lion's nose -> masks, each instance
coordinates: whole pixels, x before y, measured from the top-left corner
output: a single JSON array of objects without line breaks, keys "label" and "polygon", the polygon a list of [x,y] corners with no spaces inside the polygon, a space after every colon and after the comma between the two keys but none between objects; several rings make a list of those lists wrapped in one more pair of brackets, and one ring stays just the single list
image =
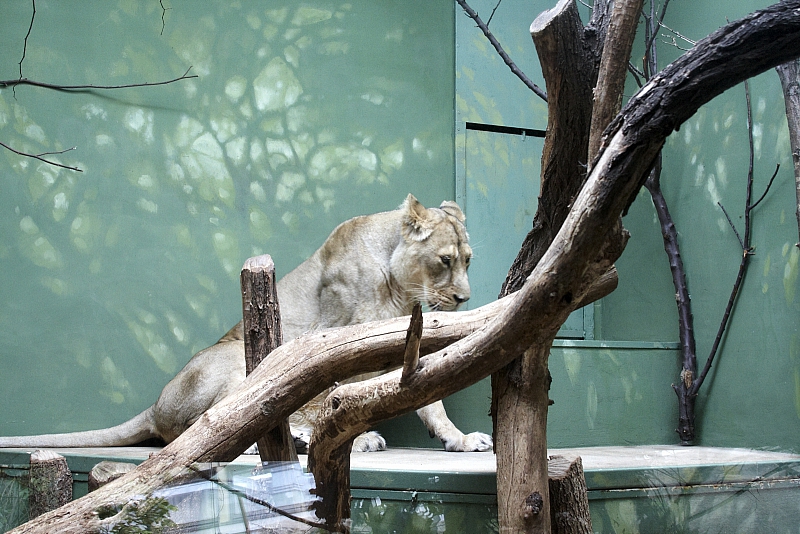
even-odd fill
[{"label": "lion's nose", "polygon": [[454,294],[453,297],[454,301],[459,305],[469,300],[470,296],[468,295],[458,294]]}]

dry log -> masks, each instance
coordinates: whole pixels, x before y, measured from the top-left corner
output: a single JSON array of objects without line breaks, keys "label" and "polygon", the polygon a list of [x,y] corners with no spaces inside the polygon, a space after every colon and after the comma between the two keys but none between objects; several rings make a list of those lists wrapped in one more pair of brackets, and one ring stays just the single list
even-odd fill
[{"label": "dry log", "polygon": [[91,492],[122,476],[135,469],[136,464],[125,462],[103,461],[93,467],[88,476],[88,490]]},{"label": "dry log", "polygon": [[[554,335],[576,301],[588,288],[587,281],[606,271],[621,252],[619,240],[621,214],[637,193],[667,135],[688,119],[700,106],[737,83],[800,55],[800,0],[788,0],[721,28],[658,74],[632,99],[605,132],[599,157],[562,228],[521,290],[509,298],[472,312],[429,314],[420,347],[438,351],[420,359],[420,367],[409,387],[399,388],[398,397],[413,395],[418,385],[447,368],[458,370],[458,377],[488,374],[539,341]],[[210,409],[184,434],[129,473],[88,495],[25,524],[12,532],[98,532],[115,517],[100,521],[97,509],[122,507],[133,495],[144,495],[181,475],[193,462],[229,459],[244,450],[268,423],[283,418],[332,383],[366,371],[401,365],[407,318],[346,327],[304,336],[276,349],[273,365],[258,367],[234,393]],[[424,397],[408,404],[420,406],[436,399]],[[440,351],[449,341],[473,333]],[[455,382],[452,375],[441,380]]]},{"label": "dry log", "polygon": [[29,488],[29,518],[33,519],[45,513],[60,507],[72,500],[72,491],[73,477],[64,457],[54,452],[47,450],[37,450],[30,454]]},{"label": "dry log", "polygon": [[[268,359],[268,355],[282,343],[282,331],[274,262],[268,254],[250,258],[244,263],[240,276],[242,294],[244,339],[246,370],[247,376],[263,361]],[[288,419],[283,418],[257,439],[259,454],[262,461],[297,461],[298,457],[291,434]]]}]

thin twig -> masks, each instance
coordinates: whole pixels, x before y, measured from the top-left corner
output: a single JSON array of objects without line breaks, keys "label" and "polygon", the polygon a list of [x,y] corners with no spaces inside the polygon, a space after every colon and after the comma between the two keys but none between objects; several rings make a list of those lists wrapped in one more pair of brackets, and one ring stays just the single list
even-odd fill
[{"label": "thin twig", "polygon": [[18,64],[19,68],[20,79],[23,79],[22,65],[26,56],[28,39],[31,34],[36,12],[35,1],[36,0],[32,0],[32,14],[29,27],[25,37],[24,36],[23,49],[22,56]]},{"label": "thin twig", "polygon": [[163,0],[159,0],[159,3],[161,7],[162,11],[161,18],[162,22],[162,26],[160,35],[164,36],[163,35],[163,34],[165,27],[165,19],[166,11],[169,9],[173,9],[171,8],[165,8],[164,3],[163,5]]},{"label": "thin twig", "polygon": [[525,75],[508,55],[494,36],[487,26],[473,9],[467,4],[466,0],[456,0],[468,16],[474,20],[505,63],[518,78],[530,89],[538,96],[547,102],[547,96],[545,91],[539,87]]},{"label": "thin twig", "polygon": [[78,147],[73,147],[62,151],[54,152],[48,152],[37,154],[33,154],[19,151],[0,141],[0,145],[10,151],[21,156],[36,159],[50,165],[78,172],[83,172],[83,170],[77,167],[74,167],[58,163],[44,158],[43,156],[50,155],[61,154],[75,149]]},{"label": "thin twig", "polygon": [[496,5],[493,9],[491,14],[489,18],[486,22],[486,24],[487,28],[490,24],[499,6],[502,1],[503,0],[498,0],[497,4]]},{"label": "thin twig", "polygon": [[745,249],[745,244],[742,238],[738,232],[732,220],[724,206],[720,202],[716,202],[721,209],[738,240],[742,249]]},{"label": "thin twig", "polygon": [[664,24],[663,21],[659,21],[659,26],[665,29],[673,34],[681,40],[685,41],[693,46],[698,42],[690,39],[679,32],[675,30]]},{"label": "thin twig", "polygon": [[[742,247],[742,256],[736,278],[722,319],[716,336],[703,370],[693,384],[689,392],[692,396],[696,395],[711,368],[714,358],[718,351],[740,288],[749,263],[749,259],[754,253],[750,244],[751,224],[751,212],[755,205],[751,203],[754,171],[754,146],[752,116],[752,110],[749,83],[744,81],[747,109],[747,119],[749,150],[749,164],[747,182],[747,188],[744,215],[744,229],[742,238],[736,233]],[[731,226],[735,230],[726,211],[725,213]]]},{"label": "thin twig", "polygon": [[[18,64],[19,66],[19,79],[22,80],[23,78],[22,65],[26,56],[27,50],[27,43],[28,39],[31,34],[36,12],[35,0],[31,0],[32,2],[32,13],[28,30],[24,38],[22,56]],[[16,99],[15,90],[12,89],[12,93]]]},{"label": "thin twig", "polygon": [[755,208],[766,196],[770,189],[777,175],[780,168],[780,164],[776,164],[776,168],[768,184],[760,198],[750,207],[751,210]]},{"label": "thin twig", "polygon": [[[666,0],[662,6],[660,15],[656,24],[653,24],[655,15],[655,0],[651,0],[651,13],[650,17],[645,16],[646,22],[645,26],[646,28],[646,40],[645,53],[644,57],[647,58],[651,56],[650,52],[653,48],[653,44],[657,34],[656,26],[660,26],[663,22],[669,2],[671,0]],[[656,73],[654,72],[649,72],[650,77]]]},{"label": "thin twig", "polygon": [[83,85],[62,85],[36,81],[25,78],[17,80],[0,80],[0,88],[5,87],[11,87],[19,85],[27,85],[45,88],[58,91],[75,92],[97,90],[110,90],[143,87],[167,85],[173,83],[186,79],[197,78],[197,75],[187,75],[192,67],[191,65],[182,76],[169,80],[157,82],[148,82],[118,85],[95,85],[91,84]]},{"label": "thin twig", "polygon": [[638,87],[641,88],[643,85],[642,79],[645,78],[644,73],[639,69],[630,61],[628,64],[628,72],[632,74]]}]

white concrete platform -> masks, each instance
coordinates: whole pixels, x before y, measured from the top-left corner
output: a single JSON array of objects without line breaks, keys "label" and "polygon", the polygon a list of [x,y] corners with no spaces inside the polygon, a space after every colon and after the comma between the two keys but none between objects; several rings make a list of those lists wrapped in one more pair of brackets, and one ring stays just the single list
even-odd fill
[{"label": "white concrete platform", "polygon": [[[571,448],[549,450],[548,455],[581,456],[585,471],[634,468],[657,468],[744,464],[766,462],[800,461],[800,455],[787,453],[747,449],[669,445],[651,445],[647,446]],[[431,449],[391,448],[385,451],[366,453],[353,453],[351,457],[351,469],[429,472],[433,471],[487,474],[496,472],[496,460],[493,452],[455,453]],[[56,448],[50,449],[62,455],[111,458],[140,462],[161,449],[152,447],[109,447],[105,448]],[[258,463],[258,455],[244,455],[237,458],[236,463]],[[33,448],[0,449],[0,452],[33,452]],[[307,456],[301,454],[300,461],[304,466],[307,461]]]}]

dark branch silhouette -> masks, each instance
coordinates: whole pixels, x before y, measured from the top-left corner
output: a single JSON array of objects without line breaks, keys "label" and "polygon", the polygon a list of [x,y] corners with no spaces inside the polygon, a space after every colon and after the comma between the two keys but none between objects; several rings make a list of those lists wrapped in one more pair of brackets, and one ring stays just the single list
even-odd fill
[{"label": "dark branch silhouette", "polygon": [[[19,62],[19,78],[12,80],[0,80],[0,88],[11,88],[16,99],[16,87],[22,85],[38,87],[62,92],[83,93],[91,93],[97,90],[112,90],[166,85],[187,79],[197,78],[197,75],[188,75],[193,66],[189,67],[183,75],[166,81],[137,83],[118,85],[95,85],[91,84],[79,85],[67,85],[36,81],[24,77],[22,68],[27,52],[28,37],[31,35],[36,13],[35,0],[32,0],[32,13],[28,30],[24,38],[22,56]],[[76,147],[56,152],[47,152],[35,154],[15,149],[1,141],[0,146],[18,155],[38,160],[50,165],[78,172],[84,172],[80,168],[59,163],[46,158],[44,156],[61,154],[76,149]],[[167,9],[160,0],[162,11],[162,35],[165,23],[164,17]]]},{"label": "dark branch silhouette", "polygon": [[0,145],[10,151],[21,156],[36,159],[48,164],[51,165],[78,172],[83,172],[82,169],[58,163],[44,158],[44,156],[62,154],[75,149],[78,147],[74,147],[60,151],[52,152],[48,152],[37,154],[32,154],[17,150],[0,141]]},{"label": "dark branch silhouette", "polygon": [[[505,63],[518,78],[530,89],[538,96],[547,102],[547,95],[545,91],[539,87],[524,74],[509,56],[497,40],[489,29],[488,26],[471,7],[467,4],[466,0],[456,0],[468,16],[474,20]],[[492,16],[495,14],[493,10]]]},{"label": "dark branch silhouette", "polygon": [[94,90],[111,90],[165,85],[192,78],[197,78],[197,75],[188,75],[193,66],[190,66],[184,74],[178,77],[169,80],[156,82],[147,82],[117,85],[96,85],[92,84],[78,85],[66,85],[35,81],[27,78],[22,78],[14,80],[0,80],[0,88],[13,87],[20,85],[26,85],[39,87],[58,91],[69,92],[90,92]]}]

